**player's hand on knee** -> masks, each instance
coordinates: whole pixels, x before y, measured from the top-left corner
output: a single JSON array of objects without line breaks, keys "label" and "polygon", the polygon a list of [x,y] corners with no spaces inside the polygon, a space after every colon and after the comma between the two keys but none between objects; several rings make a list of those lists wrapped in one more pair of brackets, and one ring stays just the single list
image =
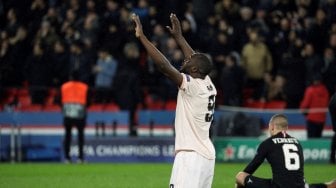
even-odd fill
[{"label": "player's hand on knee", "polygon": [[246,178],[249,174],[245,172],[239,172],[236,176],[236,178],[237,188],[245,186],[245,183],[244,182]]}]

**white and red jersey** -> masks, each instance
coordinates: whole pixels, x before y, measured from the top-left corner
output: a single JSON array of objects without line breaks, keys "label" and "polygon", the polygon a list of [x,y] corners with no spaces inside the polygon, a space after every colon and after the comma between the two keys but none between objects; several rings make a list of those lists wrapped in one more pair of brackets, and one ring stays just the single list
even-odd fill
[{"label": "white and red jersey", "polygon": [[215,104],[215,98],[217,93],[216,89],[211,80],[207,75],[205,79],[193,78],[189,75],[182,73],[183,79],[182,83],[179,89],[177,100],[176,114],[175,121],[175,130],[176,134],[175,143],[175,152],[184,151],[182,150],[190,151],[194,151],[198,153],[208,159],[215,159],[215,150],[212,142],[209,137],[209,131],[213,116]]}]

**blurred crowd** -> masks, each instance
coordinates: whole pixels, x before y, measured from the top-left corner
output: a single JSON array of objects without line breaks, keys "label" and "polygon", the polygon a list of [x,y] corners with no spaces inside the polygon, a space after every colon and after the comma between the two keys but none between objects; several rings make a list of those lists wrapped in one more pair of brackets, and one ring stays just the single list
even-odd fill
[{"label": "blurred crowd", "polygon": [[[288,108],[298,108],[303,97],[305,89],[317,79],[325,85],[330,95],[335,92],[336,80],[336,0],[8,0],[0,2],[0,88],[19,87],[41,88],[52,87],[59,88],[61,84],[68,80],[70,73],[76,70],[80,72],[80,79],[95,89],[95,102],[116,101],[124,110],[142,102],[149,95],[164,101],[176,99],[177,87],[159,73],[151,60],[146,55],[143,48],[134,36],[134,26],[129,16],[134,12],[139,15],[143,23],[145,32],[159,49],[163,52],[174,66],[178,69],[184,57],[174,40],[166,30],[165,26],[170,24],[169,15],[174,12],[180,19],[184,36],[194,49],[208,54],[212,57],[215,67],[211,75],[219,92],[218,103],[233,106],[242,106],[244,103],[246,91],[252,91],[249,97],[254,100],[268,101],[275,100],[285,100]],[[34,92],[36,89],[31,92],[34,103],[43,103],[44,92]]]}]

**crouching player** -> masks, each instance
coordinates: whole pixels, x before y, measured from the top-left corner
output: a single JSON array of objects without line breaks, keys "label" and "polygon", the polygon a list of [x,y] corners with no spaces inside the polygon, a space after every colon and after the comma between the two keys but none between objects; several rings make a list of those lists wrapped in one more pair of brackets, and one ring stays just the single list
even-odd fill
[{"label": "crouching player", "polygon": [[[309,185],[305,183],[304,174],[304,161],[302,147],[297,139],[287,134],[286,131],[288,128],[288,121],[286,116],[282,114],[276,114],[269,120],[269,131],[271,136],[262,142],[258,147],[257,152],[254,158],[246,167],[243,172],[239,172],[236,176],[236,187],[239,188],[245,187],[246,188],[336,188],[336,182],[335,180],[328,183],[314,184]],[[274,178],[270,179],[259,178],[252,175],[263,162],[265,158],[271,165],[273,177]]]}]

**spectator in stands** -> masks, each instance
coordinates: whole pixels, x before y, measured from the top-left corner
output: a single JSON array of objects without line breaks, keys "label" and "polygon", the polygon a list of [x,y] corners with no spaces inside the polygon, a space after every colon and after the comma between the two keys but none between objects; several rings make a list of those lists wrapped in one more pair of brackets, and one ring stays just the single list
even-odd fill
[{"label": "spectator in stands", "polygon": [[71,9],[67,9],[66,11],[65,18],[64,16],[63,21],[61,27],[61,33],[66,33],[66,31],[69,27],[78,28],[79,28],[80,23],[81,23],[83,18],[80,18],[77,14],[75,10]]},{"label": "spectator in stands", "polygon": [[335,23],[336,19],[336,1],[332,0],[322,0],[324,1],[319,1],[320,5],[320,6],[325,12],[327,16],[327,20],[331,23]]},{"label": "spectator in stands", "polygon": [[197,22],[196,22],[195,18],[195,14],[193,10],[194,8],[193,3],[187,2],[186,4],[186,8],[184,13],[184,17],[189,21],[190,25],[192,31],[196,33],[198,28]]},{"label": "spectator in stands", "polygon": [[285,78],[281,75],[275,75],[273,79],[273,77],[269,77],[269,78],[265,80],[265,92],[263,96],[265,101],[280,100],[282,101],[286,99],[285,94],[283,89],[285,84]]},{"label": "spectator in stands", "polygon": [[212,45],[209,47],[211,56],[212,56],[214,64],[216,68],[218,75],[218,77],[221,77],[221,71],[225,64],[226,58],[233,49],[230,47],[232,46],[229,42],[229,38],[225,32],[221,32],[217,33],[216,37],[213,41]]},{"label": "spectator in stands", "polygon": [[335,164],[336,160],[336,91],[331,98],[330,102],[329,103],[329,111],[331,119],[332,126],[334,133],[334,134],[331,141],[331,147],[330,158],[330,162],[331,164]]},{"label": "spectator in stands", "polygon": [[[175,68],[179,69],[180,66],[180,62],[183,61],[183,55],[182,51],[178,48],[178,45],[174,39],[175,38],[169,37],[166,44],[167,48],[167,50],[166,51],[162,50],[163,53],[165,53],[167,58]],[[168,78],[164,76],[165,77],[161,77],[162,79],[160,84],[159,82],[159,86],[156,85],[155,87],[161,87],[160,95],[164,101],[170,100],[172,99],[176,99],[177,91],[178,91],[175,84],[171,82]]]},{"label": "spectator in stands", "polygon": [[[13,86],[21,86],[24,79],[23,73],[24,63],[25,62],[30,50],[29,46],[31,41],[29,41],[28,33],[27,28],[20,23],[19,14],[20,14],[18,9],[13,7],[9,7],[6,13],[5,24],[0,27],[1,37],[0,41],[3,41],[3,47],[2,56],[5,57],[7,63],[1,65],[5,67],[6,71],[4,75],[6,78],[4,85]],[[20,53],[20,56],[16,55]]]},{"label": "spectator in stands", "polygon": [[108,25],[117,23],[119,20],[120,14],[119,10],[120,6],[117,0],[107,0],[105,6],[105,10],[103,14],[103,24]]},{"label": "spectator in stands", "polygon": [[323,78],[323,82],[324,82],[328,90],[330,95],[332,95],[336,90],[335,91],[336,83],[336,60],[334,51],[330,48],[328,47],[324,49],[323,64],[322,70],[321,70]]},{"label": "spectator in stands", "polygon": [[9,38],[15,36],[16,32],[17,34],[17,29],[19,28],[20,24],[18,20],[18,17],[17,12],[14,8],[10,8],[7,13],[7,23],[4,29],[8,35]]},{"label": "spectator in stands", "polygon": [[83,18],[86,13],[86,11],[84,7],[85,4],[79,0],[71,0],[68,2],[62,4],[68,9],[72,9],[75,13],[77,15],[75,16],[79,18]]},{"label": "spectator in stands", "polygon": [[[3,46],[2,49],[2,54],[4,62],[1,64],[6,67],[6,72],[3,74],[7,76],[5,84],[9,86],[21,86],[24,80],[26,80],[24,76],[24,64],[26,59],[30,52],[30,46],[28,36],[28,32],[25,27],[20,25],[17,29],[15,35],[11,36],[5,31],[1,34],[3,35],[1,38]],[[19,56],[16,54],[20,54]]]},{"label": "spectator in stands", "polygon": [[27,14],[30,24],[29,29],[31,33],[36,33],[39,29],[41,25],[42,20],[44,16],[47,12],[48,10],[46,0],[33,0],[30,6],[30,11],[28,11],[28,16]]},{"label": "spectator in stands", "polygon": [[264,78],[269,77],[272,70],[273,63],[272,62],[272,58],[267,46],[261,41],[258,32],[255,30],[250,30],[249,35],[250,41],[244,47],[242,51],[242,65],[246,72],[247,76],[247,80],[246,87],[252,88],[254,90],[253,97],[256,100],[260,100],[262,96],[265,85]]},{"label": "spectator in stands", "polygon": [[85,9],[85,11],[88,15],[88,12],[95,12],[97,11],[99,7],[96,5],[96,1],[94,0],[87,0],[85,6],[86,4]]},{"label": "spectator in stands", "polygon": [[168,51],[167,46],[168,48],[167,42],[169,38],[169,37],[166,33],[163,26],[160,24],[156,24],[153,28],[153,35],[151,39],[151,40],[156,47],[161,50],[165,52],[167,52]]},{"label": "spectator in stands", "polygon": [[333,48],[334,55],[336,52],[336,31],[335,31],[331,33],[329,39],[329,46],[332,50]]},{"label": "spectator in stands", "polygon": [[182,29],[183,35],[185,36],[187,41],[190,41],[190,45],[195,46],[196,49],[200,49],[201,45],[201,43],[197,34],[195,30],[193,30],[192,26],[190,21],[186,19],[182,20],[181,19]]},{"label": "spectator in stands", "polygon": [[64,33],[60,33],[63,35],[64,40],[66,44],[66,45],[71,46],[71,44],[75,42],[75,41],[80,39],[80,35],[79,31],[74,28],[74,27],[70,25],[71,26],[66,27]]},{"label": "spectator in stands", "polygon": [[[193,13],[193,17],[194,17],[197,24],[198,30],[202,27],[205,28],[207,24],[207,19],[204,18],[208,18],[213,12],[213,8],[215,3],[216,2],[212,1],[194,0],[190,2],[192,4],[192,8],[191,12]],[[199,35],[202,36],[204,35]]]},{"label": "spectator in stands", "polygon": [[291,36],[293,30],[291,31],[290,19],[289,19],[285,17],[280,17],[283,15],[275,15],[277,14],[271,16],[275,17],[271,20],[273,21],[271,27],[271,35],[272,39],[271,39],[269,47],[274,61],[274,71],[276,72],[279,67],[281,63],[282,55],[285,53],[289,46],[291,41],[290,37],[294,38],[292,40],[296,39],[297,35]]},{"label": "spectator in stands", "polygon": [[77,71],[79,72],[79,77],[80,81],[84,82],[88,84],[89,84],[90,80],[91,72],[91,64],[89,54],[83,52],[84,44],[81,40],[75,40],[70,46],[70,61],[69,70],[70,72]]},{"label": "spectator in stands", "polygon": [[108,49],[112,56],[113,56],[116,58],[120,58],[121,55],[120,50],[121,49],[122,49],[125,38],[124,39],[124,34],[121,30],[121,29],[117,24],[113,23],[110,24],[106,26],[107,28],[103,30],[101,38],[99,44],[101,44],[101,46],[105,46]]},{"label": "spectator in stands", "polygon": [[113,94],[114,88],[112,88],[115,77],[118,64],[117,60],[112,56],[109,53],[107,49],[103,48],[101,48],[98,52],[98,59],[96,64],[93,68],[93,71],[95,75],[95,81],[96,97],[95,95],[96,102],[99,102],[108,103],[113,96]]},{"label": "spectator in stands", "polygon": [[[205,48],[201,48],[203,49],[211,54],[211,50],[210,48],[216,40],[217,28],[217,19],[214,14],[210,14],[207,18],[207,19],[202,21],[205,22],[199,27],[198,32],[199,36],[201,36],[202,42]],[[236,38],[231,38],[234,39]],[[204,19],[203,17],[202,19]],[[202,8],[203,10],[203,7]]]},{"label": "spectator in stands", "polygon": [[46,52],[51,51],[55,43],[58,39],[59,37],[56,33],[55,28],[52,26],[51,26],[50,22],[45,20],[46,21],[42,21],[40,26],[35,37],[35,40],[39,41],[43,44],[46,49],[44,49]]},{"label": "spectator in stands", "polygon": [[248,33],[247,31],[251,21],[252,21],[253,17],[253,10],[249,7],[241,7],[239,10],[240,18],[236,21],[234,22],[233,20],[232,22],[234,25],[234,30],[236,34],[236,36],[234,40],[234,49],[237,51],[241,52],[242,49],[245,44],[249,42],[249,38]]},{"label": "spectator in stands", "polygon": [[311,43],[307,43],[304,47],[303,52],[302,50],[302,55],[304,59],[304,65],[305,73],[306,87],[307,87],[312,83],[314,75],[319,74],[321,73],[321,69],[323,65],[323,63],[321,57],[317,54],[316,53],[314,47]]},{"label": "spectator in stands", "polygon": [[301,56],[301,51],[303,44],[302,39],[300,39],[296,32],[291,31],[289,37],[289,49],[285,53],[281,55],[280,65],[278,69],[276,74],[281,75],[285,80],[284,89],[284,93],[286,98],[287,108],[292,109],[299,108],[304,92],[305,88],[305,71],[303,67],[303,59]]},{"label": "spectator in stands", "polygon": [[[171,11],[185,17],[183,23],[183,31],[187,39],[192,41],[194,47],[211,54],[219,54],[218,51],[225,53],[233,50],[241,52],[243,47],[249,42],[247,31],[251,28],[259,30],[263,35],[266,44],[272,55],[273,63],[272,74],[277,75],[280,70],[282,75],[286,75],[285,89],[290,108],[296,108],[301,98],[302,87],[297,83],[301,82],[301,70],[296,69],[301,62],[301,58],[290,59],[293,65],[286,64],[286,69],[282,69],[282,58],[298,39],[303,44],[312,44],[315,50],[313,54],[321,56],[326,48],[331,48],[336,55],[336,4],[334,0],[308,1],[277,1],[273,2],[267,0],[255,1],[250,0],[246,1],[220,0],[213,2],[203,2],[203,0],[183,1],[179,0],[159,1],[146,0],[136,1],[129,1],[109,0],[99,1],[89,0],[85,1],[75,0],[68,1],[52,0],[11,1],[0,1],[0,31],[2,36],[0,40],[3,44],[1,61],[6,63],[1,65],[2,73],[1,85],[14,86],[21,86],[25,79],[22,75],[23,69],[22,62],[26,61],[27,56],[32,54],[29,49],[37,38],[42,41],[42,45],[47,44],[48,49],[43,49],[48,54],[57,38],[65,41],[66,46],[71,45],[75,40],[89,41],[91,48],[96,49],[96,44],[107,47],[115,58],[120,59],[122,55],[119,50],[130,40],[134,40],[133,27],[130,21],[130,14],[131,10],[138,11],[145,19],[144,31],[159,23],[166,25],[169,21],[166,17]],[[217,35],[227,35],[229,50],[212,48],[222,37],[216,38]],[[151,69],[152,72],[142,72],[143,79],[152,76],[159,79],[157,69]],[[329,68],[327,72],[322,72],[324,79],[328,81],[334,78],[326,75],[333,75]],[[94,49],[92,58],[89,64],[93,64],[98,60]],[[299,75],[292,74],[290,66],[294,66]],[[333,90],[331,81],[326,83],[329,91]],[[90,84],[94,84],[94,78],[91,74],[88,79]],[[142,82],[141,87],[146,88],[150,82]],[[86,66],[85,71],[91,71],[92,66]],[[219,83],[220,75],[213,82]],[[298,86],[298,90],[290,88],[294,85]],[[308,62],[315,58],[307,58]],[[269,32],[265,32],[268,28]]]},{"label": "spectator in stands", "polygon": [[79,72],[75,71],[71,73],[70,80],[61,86],[61,93],[62,109],[64,125],[65,130],[64,147],[65,163],[71,163],[70,148],[72,133],[72,127],[76,126],[77,130],[78,142],[78,150],[79,154],[77,163],[84,163],[84,153],[83,149],[84,145],[84,131],[86,123],[86,110],[88,95],[88,85],[79,79]]},{"label": "spectator in stands", "polygon": [[62,20],[61,16],[58,11],[56,7],[49,5],[48,11],[47,12],[43,17],[43,21],[47,21],[49,22],[51,26],[53,26],[55,32],[58,34],[60,33],[60,29]]},{"label": "spectator in stands", "polygon": [[31,99],[32,97],[32,103],[37,104],[44,104],[44,98],[46,97],[47,91],[47,87],[50,86],[51,80],[51,63],[49,59],[49,57],[44,50],[45,48],[38,42],[36,42],[33,47],[33,54],[28,57],[26,62],[25,69],[25,76],[28,81],[30,89]]},{"label": "spectator in stands", "polygon": [[242,97],[243,91],[243,87],[245,79],[245,73],[244,69],[240,66],[238,62],[237,62],[239,57],[236,57],[235,53],[230,53],[229,55],[225,57],[224,64],[224,65],[221,71],[221,76],[219,85],[223,92],[223,103],[224,105],[235,106],[241,106],[243,102],[242,100],[243,96]]},{"label": "spectator in stands", "polygon": [[137,106],[141,100],[141,90],[139,74],[140,70],[139,65],[139,61],[140,55],[139,48],[136,43],[131,42],[126,44],[123,50],[123,54],[124,54],[123,58],[119,61],[117,73],[115,79],[115,85],[113,86],[115,89],[115,100],[122,110],[128,110],[130,114],[129,128],[130,132],[130,136],[137,136],[136,119],[136,112]]},{"label": "spectator in stands", "polygon": [[326,12],[323,9],[319,8],[316,11],[314,19],[314,23],[313,23],[311,28],[308,33],[308,37],[307,40],[311,42],[314,47],[315,51],[316,54],[321,55],[323,54],[324,47],[326,46],[328,39],[328,29],[330,26],[329,20],[328,20],[326,16]]},{"label": "spectator in stands", "polygon": [[52,64],[51,68],[52,74],[52,86],[59,87],[65,82],[68,81],[69,75],[70,75],[69,70],[69,53],[66,47],[64,42],[61,40],[57,40],[59,41],[56,41],[53,47],[53,51],[51,53]]},{"label": "spectator in stands", "polygon": [[89,85],[92,86],[94,85],[94,75],[92,71],[93,66],[95,65],[98,58],[97,47],[93,42],[91,39],[87,38],[82,38],[83,44],[83,53],[85,56],[88,62],[88,67],[86,68],[92,69],[88,71],[89,77],[88,76],[89,81]]},{"label": "spectator in stands", "polygon": [[148,19],[149,13],[149,8],[148,1],[146,0],[138,0],[137,3],[136,7],[135,5],[132,11],[133,12],[139,15],[142,19],[146,20],[147,17]]},{"label": "spectator in stands", "polygon": [[314,112],[314,110],[322,110],[323,108],[327,108],[329,101],[329,94],[327,89],[323,83],[322,82],[322,78],[320,74],[315,74],[313,78],[313,80],[312,84],[308,87],[307,87],[305,91],[303,100],[302,100],[300,105],[300,109],[303,110],[306,115],[307,134],[308,138],[320,138],[322,137],[322,133],[326,119],[327,112],[322,111],[318,112]]},{"label": "spectator in stands", "polygon": [[240,8],[239,4],[233,0],[221,0],[217,2],[214,7],[214,10],[217,15],[223,15],[223,17],[229,20],[233,20],[232,21],[233,24],[239,18],[239,14]]},{"label": "spectator in stands", "polygon": [[0,86],[4,87],[14,85],[12,80],[13,76],[12,76],[15,72],[15,71],[11,64],[11,60],[9,55],[10,47],[9,41],[7,37],[5,37],[1,36],[0,53]]},{"label": "spectator in stands", "polygon": [[98,39],[99,28],[100,26],[98,15],[97,16],[96,12],[89,11],[85,16],[82,24],[79,30],[82,40],[87,40],[91,41],[92,45],[95,46],[96,46]]}]

